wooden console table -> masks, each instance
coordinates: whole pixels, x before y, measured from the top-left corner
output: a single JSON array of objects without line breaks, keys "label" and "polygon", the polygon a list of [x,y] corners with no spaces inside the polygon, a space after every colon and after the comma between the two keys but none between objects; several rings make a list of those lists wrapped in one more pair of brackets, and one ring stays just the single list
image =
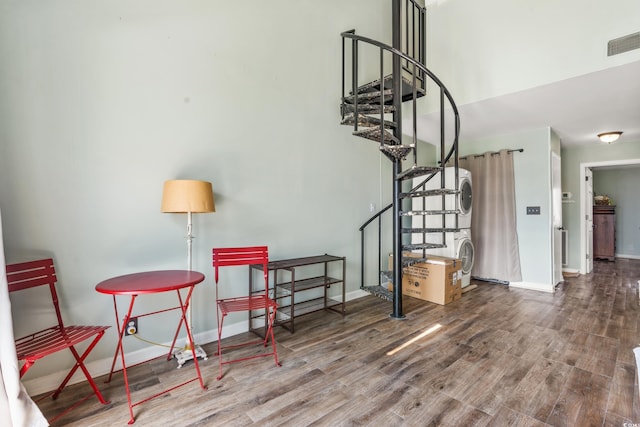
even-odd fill
[{"label": "wooden console table", "polygon": [[[268,271],[274,273],[268,277],[270,294],[278,303],[277,315],[274,326],[279,325],[293,333],[295,329],[295,319],[306,314],[322,310],[335,312],[344,316],[345,312],[345,258],[326,254],[322,255],[273,261],[268,263]],[[249,326],[250,330],[259,334],[265,330],[264,313],[249,312]],[[253,275],[256,269],[262,273],[263,265],[251,265],[249,273],[249,293],[256,293],[264,290],[254,288]],[[340,287],[338,291],[334,289]]]},{"label": "wooden console table", "polygon": [[616,240],[616,219],[615,206],[603,205],[593,205],[593,259],[605,259],[611,261],[615,261]]}]

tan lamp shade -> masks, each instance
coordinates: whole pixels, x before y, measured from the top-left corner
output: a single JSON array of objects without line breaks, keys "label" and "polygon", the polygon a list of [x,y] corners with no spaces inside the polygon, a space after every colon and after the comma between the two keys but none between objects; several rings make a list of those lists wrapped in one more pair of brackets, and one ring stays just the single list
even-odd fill
[{"label": "tan lamp shade", "polygon": [[161,208],[161,212],[172,213],[200,213],[215,212],[215,206],[212,188],[212,184],[210,182],[195,180],[169,180],[164,183]]}]

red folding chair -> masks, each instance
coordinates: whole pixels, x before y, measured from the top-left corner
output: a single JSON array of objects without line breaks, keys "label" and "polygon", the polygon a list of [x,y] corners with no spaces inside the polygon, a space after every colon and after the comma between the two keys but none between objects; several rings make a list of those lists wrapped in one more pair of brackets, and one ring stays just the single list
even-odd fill
[{"label": "red folding chair", "polygon": [[[277,366],[282,366],[278,360],[276,344],[273,332],[273,323],[276,315],[277,303],[269,297],[268,280],[268,248],[264,245],[254,247],[226,248],[213,248],[213,265],[215,273],[216,295],[218,330],[218,343],[219,371],[218,381],[223,377],[222,365],[273,355]],[[251,265],[261,264],[264,275],[264,291],[255,294],[226,298],[219,298],[219,267]],[[249,319],[251,323],[251,311],[259,311],[264,309],[264,315],[267,320],[267,325],[263,339],[222,347],[222,332],[224,319],[231,312],[249,312]],[[267,348],[270,337],[273,351],[230,360],[223,360],[223,350],[259,344]],[[234,285],[235,289],[242,289],[245,295],[249,286],[245,283]]]},{"label": "red folding chair", "polygon": [[[15,340],[18,361],[24,362],[19,374],[21,378],[36,361],[46,356],[68,348],[77,362],[74,365],[57,389],[44,397],[51,395],[55,400],[79,367],[81,369],[101,404],[108,404],[99,390],[84,364],[86,358],[110,326],[65,326],[62,319],[55,284],[57,280],[53,260],[49,259],[7,265],[6,269],[9,292],[11,293],[41,286],[48,286],[57,319],[56,325]],[[74,346],[88,339],[92,339],[83,353],[79,354]],[[65,414],[92,395],[91,393],[55,417],[51,422]]]}]

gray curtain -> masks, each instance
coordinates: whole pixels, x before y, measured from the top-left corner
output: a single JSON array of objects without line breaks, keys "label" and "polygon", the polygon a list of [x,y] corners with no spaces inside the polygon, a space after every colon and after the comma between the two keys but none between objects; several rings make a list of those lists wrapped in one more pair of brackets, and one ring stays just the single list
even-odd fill
[{"label": "gray curtain", "polygon": [[513,162],[513,154],[507,150],[503,150],[497,153],[485,153],[481,155],[470,155],[460,161],[460,167],[469,170],[472,175],[472,187],[473,191],[472,208],[471,235],[475,250],[475,260],[471,275],[476,278],[503,282],[517,282],[522,280],[516,225],[515,184]]},{"label": "gray curtain", "polygon": [[48,426],[47,421],[27,393],[19,378],[19,367],[15,349],[11,310],[5,268],[5,261],[2,234],[1,214],[0,217],[0,263],[2,271],[0,275],[0,377],[2,381],[0,388],[0,413],[2,417],[0,425],[11,427],[31,427]]}]

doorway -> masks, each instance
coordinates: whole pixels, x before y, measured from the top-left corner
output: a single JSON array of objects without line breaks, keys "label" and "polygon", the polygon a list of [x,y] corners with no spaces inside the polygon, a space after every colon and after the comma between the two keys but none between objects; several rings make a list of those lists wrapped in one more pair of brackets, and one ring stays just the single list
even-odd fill
[{"label": "doorway", "polygon": [[[592,263],[588,262],[588,258],[592,253],[592,240],[588,238],[590,224],[591,213],[587,210],[591,207],[586,206],[585,202],[589,196],[589,186],[586,181],[586,177],[590,174],[590,170],[600,167],[625,166],[630,165],[640,165],[640,159],[629,159],[625,160],[616,160],[597,162],[580,163],[580,168],[580,257],[581,261],[580,270],[580,274],[587,274],[591,271]],[[590,182],[591,186],[594,183]]]}]

